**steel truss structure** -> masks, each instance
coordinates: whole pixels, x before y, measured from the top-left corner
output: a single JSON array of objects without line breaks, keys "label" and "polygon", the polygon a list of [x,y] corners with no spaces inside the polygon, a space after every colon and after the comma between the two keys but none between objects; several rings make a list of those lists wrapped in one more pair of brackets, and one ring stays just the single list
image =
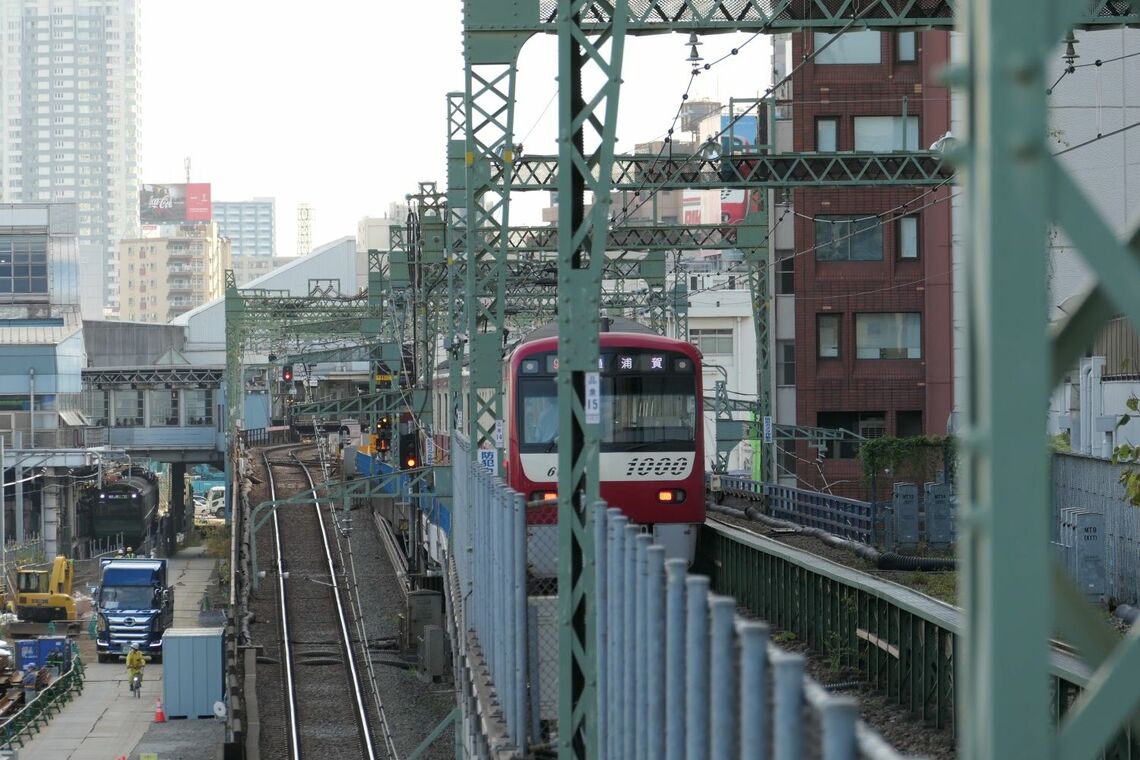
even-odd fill
[{"label": "steel truss structure", "polygon": [[225,371],[224,367],[182,366],[156,366],[131,369],[83,369],[81,373],[84,386],[88,388],[103,389],[136,386],[150,388],[208,388],[213,389],[221,387]]},{"label": "steel truss structure", "polygon": [[[844,186],[907,185],[919,186],[943,184],[954,175],[938,153],[927,152],[892,154],[805,154],[783,153],[776,155],[750,154],[746,156],[709,158],[700,155],[665,157],[653,155],[616,157],[610,172],[612,189],[622,191],[746,188],[755,189],[759,184],[771,188],[840,187]],[[513,188],[517,190],[554,190],[558,185],[558,157],[523,156],[511,168]]]}]

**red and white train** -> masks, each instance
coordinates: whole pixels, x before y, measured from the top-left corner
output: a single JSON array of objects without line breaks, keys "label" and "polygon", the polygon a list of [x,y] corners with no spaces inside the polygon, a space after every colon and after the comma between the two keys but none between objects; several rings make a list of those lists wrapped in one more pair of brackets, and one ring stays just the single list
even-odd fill
[{"label": "red and white train", "polygon": [[[703,427],[701,354],[692,344],[660,336],[630,319],[604,320],[599,334],[601,401],[600,456],[600,495],[609,505],[620,508],[634,523],[649,526],[670,557],[692,558],[698,528],[705,518],[705,460]],[[509,355],[504,368],[505,402],[505,476],[509,485],[533,503],[556,497],[558,457],[557,324],[542,326],[525,336]],[[556,506],[529,507],[528,520],[532,537],[557,523]]]}]

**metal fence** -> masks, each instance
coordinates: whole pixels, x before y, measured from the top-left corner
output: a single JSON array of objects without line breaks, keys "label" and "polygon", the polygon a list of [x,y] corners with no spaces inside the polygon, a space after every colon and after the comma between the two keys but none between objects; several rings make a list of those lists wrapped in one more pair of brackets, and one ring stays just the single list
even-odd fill
[{"label": "metal fence", "polygon": [[[457,619],[457,628],[462,640],[455,640],[456,649],[467,653],[460,670],[470,670],[477,691],[481,683],[492,690],[501,709],[501,716],[484,715],[482,726],[473,726],[469,716],[463,723],[468,730],[481,732],[483,740],[501,734],[516,749],[527,747],[528,672],[527,617],[526,522],[524,499],[483,468],[471,462],[469,444],[459,435],[453,436],[453,457],[455,492],[452,515],[451,554],[458,583],[458,597],[452,600],[452,613]],[[468,743],[489,750],[490,741],[478,741],[469,732]]]},{"label": "metal fence", "polygon": [[737,602],[732,597],[709,594],[709,577],[688,574],[685,560],[665,560],[665,550],[617,510],[598,503],[594,513],[598,660],[597,677],[599,758],[774,758],[778,760],[813,758],[899,757],[874,731],[858,722],[859,706],[855,699],[829,693],[804,673],[804,656],[782,650],[770,642],[768,624],[743,619],[736,614]]},{"label": "metal fence", "polygon": [[81,694],[84,683],[84,668],[78,653],[78,646],[73,644],[73,651],[68,669],[46,688],[38,692],[31,700],[0,724],[0,748],[9,749],[21,747],[43,728],[77,694]]},{"label": "metal fence", "polygon": [[890,501],[869,502],[815,491],[766,483],[739,476],[719,475],[720,486],[725,494],[748,501],[757,502],[764,513],[771,517],[806,527],[820,529],[837,536],[874,546],[885,545],[892,550],[897,547],[914,549],[922,540],[932,547],[948,547],[956,540],[953,522],[953,500],[949,488],[936,483],[928,483],[922,487],[907,483],[895,483],[895,498]]},{"label": "metal fence", "polygon": [[[1052,538],[1057,544],[1075,549],[1066,529],[1073,510],[1103,514],[1104,594],[1119,602],[1133,604],[1140,600],[1140,511],[1128,504],[1119,478],[1124,466],[1107,460],[1074,454],[1058,453],[1052,458],[1053,504],[1054,525]],[[1076,556],[1066,558],[1066,563],[1076,570]]]},{"label": "metal fence", "polygon": [[[665,561],[665,549],[617,510],[595,506],[598,758],[703,758],[708,757],[841,758],[898,756],[872,731],[858,722],[857,701],[829,693],[804,674],[804,657],[781,650],[769,641],[767,625],[738,618],[733,598],[709,594],[709,578],[689,575],[684,560]],[[472,461],[467,441],[456,435],[452,458],[456,488],[452,515],[450,604],[456,648],[457,678],[464,703],[460,730],[470,756],[519,757],[557,738],[558,632],[557,596],[527,593],[550,588],[543,577],[552,560],[547,531],[528,530],[524,498]]]}]

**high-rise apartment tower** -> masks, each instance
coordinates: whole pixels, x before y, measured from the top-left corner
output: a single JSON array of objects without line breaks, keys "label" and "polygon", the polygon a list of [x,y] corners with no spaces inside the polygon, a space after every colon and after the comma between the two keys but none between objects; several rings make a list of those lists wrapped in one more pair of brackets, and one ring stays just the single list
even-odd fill
[{"label": "high-rise apartment tower", "polygon": [[119,298],[117,260],[119,239],[138,235],[138,217],[140,137],[139,82],[139,0],[0,0],[0,198],[5,202],[72,202],[76,203],[82,304],[86,317],[101,317],[105,309],[117,309]]}]

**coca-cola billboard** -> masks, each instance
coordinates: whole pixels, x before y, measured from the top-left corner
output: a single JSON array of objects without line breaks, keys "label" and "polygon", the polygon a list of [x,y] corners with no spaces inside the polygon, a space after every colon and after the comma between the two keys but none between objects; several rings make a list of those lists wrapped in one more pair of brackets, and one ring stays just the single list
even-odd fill
[{"label": "coca-cola billboard", "polygon": [[211,186],[207,183],[193,183],[191,184],[144,184],[140,191],[140,224],[145,225],[174,224],[189,222],[207,222],[212,219]]}]

